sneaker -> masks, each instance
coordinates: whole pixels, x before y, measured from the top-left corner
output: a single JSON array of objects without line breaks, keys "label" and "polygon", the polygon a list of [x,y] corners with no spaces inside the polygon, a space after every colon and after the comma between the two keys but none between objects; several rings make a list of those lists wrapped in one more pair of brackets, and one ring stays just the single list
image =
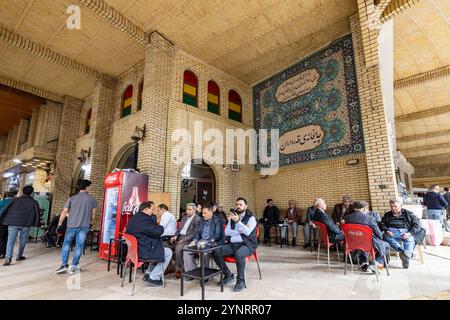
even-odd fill
[{"label": "sneaker", "polygon": [[154,280],[150,278],[146,281],[148,282],[149,286],[154,287],[159,287],[163,286],[162,280]]},{"label": "sneaker", "polygon": [[69,269],[69,274],[72,275],[76,273],[81,271],[81,269],[77,266],[71,266]]},{"label": "sneaker", "polygon": [[236,283],[236,284],[233,289],[234,292],[239,292],[243,290],[246,286],[245,287],[245,282],[241,280],[238,280]]},{"label": "sneaker", "polygon": [[[223,279],[223,285],[226,285],[230,283],[234,280],[234,275],[232,274],[228,275],[226,275]],[[219,287],[221,285],[220,280],[218,283]]]},{"label": "sneaker", "polygon": [[409,267],[409,260],[411,255],[406,251],[405,252],[401,252],[400,251],[399,256],[402,262],[402,266],[404,269],[408,269]]},{"label": "sneaker", "polygon": [[67,265],[61,265],[56,271],[57,275],[58,274],[66,273],[68,270],[69,266]]},{"label": "sneaker", "polygon": [[26,259],[26,257],[22,256],[18,257],[17,256],[16,261],[22,261]]},{"label": "sneaker", "polygon": [[4,262],[3,266],[7,266],[11,265],[11,259],[10,258],[6,258],[5,262]]},{"label": "sneaker", "polygon": [[151,275],[147,273],[143,276],[142,280],[144,281],[148,281],[148,280],[150,276]]}]

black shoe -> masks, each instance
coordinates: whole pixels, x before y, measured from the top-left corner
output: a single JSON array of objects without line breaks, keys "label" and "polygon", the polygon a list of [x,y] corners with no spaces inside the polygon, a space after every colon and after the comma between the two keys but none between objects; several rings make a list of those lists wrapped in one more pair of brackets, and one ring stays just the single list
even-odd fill
[{"label": "black shoe", "polygon": [[[230,283],[234,280],[234,275],[232,274],[228,275],[227,274],[224,278],[223,276],[223,285],[226,285]],[[219,287],[221,285],[220,280],[218,283]]]},{"label": "black shoe", "polygon": [[17,256],[16,261],[22,261],[26,259],[26,257],[22,256],[18,257]]},{"label": "black shoe", "polygon": [[5,258],[5,254],[0,254],[0,259],[4,259]]},{"label": "black shoe", "polygon": [[147,273],[143,276],[142,280],[143,278],[143,281],[148,281],[148,280],[150,276],[151,275]]},{"label": "black shoe", "polygon": [[46,248],[52,248],[56,247],[56,245],[46,245]]},{"label": "black shoe", "polygon": [[244,281],[242,280],[238,280],[236,283],[236,284],[233,289],[234,292],[239,292],[243,290],[246,286]]},{"label": "black shoe", "polygon": [[303,249],[304,247],[305,249],[310,247],[310,243],[306,243],[303,245]]},{"label": "black shoe", "polygon": [[296,246],[296,238],[293,238],[292,241],[292,246]]},{"label": "black shoe", "polygon": [[264,239],[263,244],[267,244],[269,241],[266,239]]},{"label": "black shoe", "polygon": [[163,286],[162,280],[154,280],[150,278],[146,281],[149,283],[149,286],[154,287],[159,287]]},{"label": "black shoe", "polygon": [[369,264],[368,263],[364,263],[361,265],[361,269],[363,272],[367,272],[369,267]]},{"label": "black shoe", "polygon": [[67,273],[69,266],[70,265],[65,264],[67,265],[61,265],[56,271],[57,274]]},{"label": "black shoe", "polygon": [[10,259],[7,258],[4,263],[3,266],[9,266],[11,263],[11,259],[9,258]]},{"label": "black shoe", "polygon": [[409,267],[409,264],[410,254],[409,254],[405,251],[406,252],[401,252],[400,251],[399,256],[402,262],[402,267],[406,269],[410,268]]}]

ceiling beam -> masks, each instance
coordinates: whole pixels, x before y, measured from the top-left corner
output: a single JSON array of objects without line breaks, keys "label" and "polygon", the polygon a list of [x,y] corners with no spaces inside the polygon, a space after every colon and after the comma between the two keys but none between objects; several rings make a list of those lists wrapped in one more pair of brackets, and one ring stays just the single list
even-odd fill
[{"label": "ceiling beam", "polygon": [[413,157],[407,157],[408,161],[414,166],[434,165],[438,165],[449,164],[450,166],[450,153],[444,153],[442,154],[429,156]]},{"label": "ceiling beam", "polygon": [[426,110],[412,113],[399,116],[395,117],[395,121],[402,122],[406,122],[436,116],[442,114],[450,113],[450,105],[445,105],[447,106],[443,106]]},{"label": "ceiling beam", "polygon": [[380,18],[381,23],[384,23],[394,17],[400,14],[408,8],[415,4],[419,2],[419,0],[396,0],[388,1],[384,0],[383,2],[389,2],[389,3],[383,10],[382,14]]},{"label": "ceiling beam", "polygon": [[63,99],[62,100],[62,96],[59,95],[41,88],[35,87],[31,85],[21,82],[20,82],[0,76],[0,84],[13,88],[30,93],[36,96],[44,98],[48,100],[49,100],[61,103]]},{"label": "ceiling beam", "polygon": [[84,6],[90,9],[95,13],[101,17],[116,28],[125,33],[142,45],[146,46],[150,43],[148,35],[130,20],[117,10],[104,1],[102,0],[79,0],[80,5]]},{"label": "ceiling beam", "polygon": [[444,78],[450,76],[450,65],[448,65],[443,67],[432,70],[405,78],[394,81],[394,88],[395,90],[407,88],[439,79]]},{"label": "ceiling beam", "polygon": [[438,149],[450,148],[450,143],[446,142],[448,143],[443,143],[428,145],[419,147],[407,148],[399,148],[399,149],[406,157],[406,154],[410,154],[416,152],[424,151],[428,151]]},{"label": "ceiling beam", "polygon": [[439,131],[413,135],[408,136],[398,137],[396,139],[397,143],[403,143],[431,138],[435,138],[444,137],[450,135],[450,129],[446,130],[443,130]]},{"label": "ceiling beam", "polygon": [[88,76],[95,79],[100,77],[103,74],[92,68],[77,62],[67,57],[56,52],[49,48],[45,47],[14,32],[0,25],[0,41],[2,41],[13,47],[19,48],[27,52],[43,58],[48,60],[67,69],[78,73],[84,75]]}]

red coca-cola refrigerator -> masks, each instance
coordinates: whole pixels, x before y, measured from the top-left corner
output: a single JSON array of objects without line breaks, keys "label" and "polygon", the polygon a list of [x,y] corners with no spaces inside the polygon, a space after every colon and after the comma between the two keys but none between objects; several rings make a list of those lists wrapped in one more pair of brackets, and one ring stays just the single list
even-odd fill
[{"label": "red coca-cola refrigerator", "polygon": [[[103,206],[100,235],[99,258],[108,260],[110,240],[119,238],[119,234],[124,232],[128,222],[138,210],[139,204],[148,200],[148,176],[139,173],[133,170],[118,170],[106,175],[104,181],[104,190]],[[116,244],[113,240],[112,244],[111,255],[116,256]]]}]

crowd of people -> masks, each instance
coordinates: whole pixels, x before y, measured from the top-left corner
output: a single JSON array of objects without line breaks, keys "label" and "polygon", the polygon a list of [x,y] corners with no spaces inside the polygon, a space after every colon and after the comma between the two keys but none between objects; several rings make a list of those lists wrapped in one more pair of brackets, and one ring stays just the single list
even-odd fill
[{"label": "crowd of people", "polygon": [[[229,213],[225,213],[222,205],[213,203],[205,206],[188,202],[186,209],[177,221],[166,204],[155,205],[151,200],[140,203],[139,210],[126,226],[126,233],[136,237],[138,244],[138,254],[141,261],[149,261],[143,280],[153,287],[163,286],[162,278],[165,273],[175,272],[175,278],[180,280],[183,269],[186,272],[197,268],[195,255],[183,248],[196,246],[200,244],[207,247],[221,246],[220,250],[214,250],[204,256],[204,265],[208,265],[211,259],[224,274],[223,282],[226,286],[235,280],[234,291],[241,291],[246,287],[245,278],[246,258],[254,253],[259,243],[257,236],[258,222],[262,223],[264,231],[263,243],[270,241],[270,229],[277,224],[282,224],[292,233],[292,245],[296,245],[298,226],[303,225],[304,235],[304,248],[308,248],[313,241],[317,244],[318,230],[314,223],[321,222],[326,226],[330,242],[337,246],[345,240],[341,226],[345,224],[355,224],[367,226],[372,230],[372,242],[376,252],[375,259],[370,266],[367,253],[356,251],[351,254],[360,264],[361,270],[366,271],[370,268],[382,268],[386,254],[390,248],[398,252],[401,259],[403,268],[408,268],[415,246],[423,243],[425,233],[416,216],[410,211],[402,207],[402,201],[395,199],[390,201],[390,211],[381,216],[377,213],[370,210],[367,202],[360,200],[352,201],[350,196],[342,196],[342,202],[335,205],[330,215],[326,212],[328,204],[319,197],[302,213],[294,200],[290,200],[284,216],[280,218],[280,211],[272,199],[268,199],[262,217],[259,221],[248,207],[247,199],[241,197],[237,198],[233,209]],[[80,192],[68,199],[62,212],[52,219],[43,236],[48,248],[62,243],[61,266],[56,270],[56,274],[80,272],[79,263],[97,205],[96,199],[89,194],[92,183],[88,180],[81,180],[80,185]],[[3,266],[11,265],[14,247],[18,236],[20,240],[16,261],[25,260],[24,252],[31,227],[38,227],[40,219],[39,203],[31,197],[34,190],[31,186],[25,186],[20,197],[8,192],[5,199],[0,201],[0,258],[5,259]],[[428,211],[428,218],[445,222],[445,210],[449,210],[450,191],[445,187],[446,195],[439,194],[439,186],[433,186],[424,198]],[[236,278],[225,262],[225,257],[235,257],[237,273]],[[68,264],[72,243],[75,248],[71,265]]]}]

